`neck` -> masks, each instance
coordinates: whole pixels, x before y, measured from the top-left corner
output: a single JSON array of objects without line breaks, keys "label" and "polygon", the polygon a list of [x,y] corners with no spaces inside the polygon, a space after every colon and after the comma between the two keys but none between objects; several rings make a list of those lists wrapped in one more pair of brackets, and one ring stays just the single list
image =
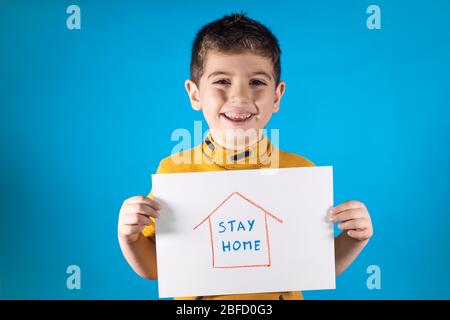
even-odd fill
[{"label": "neck", "polygon": [[211,136],[214,141],[215,142],[222,147],[229,150],[242,150],[259,142],[263,137],[262,130],[258,130],[258,131],[250,129],[246,131],[221,133],[211,129]]}]

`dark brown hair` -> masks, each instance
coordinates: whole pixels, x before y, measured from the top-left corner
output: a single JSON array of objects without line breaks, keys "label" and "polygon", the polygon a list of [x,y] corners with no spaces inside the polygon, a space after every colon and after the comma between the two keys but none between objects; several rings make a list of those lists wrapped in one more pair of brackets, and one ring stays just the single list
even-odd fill
[{"label": "dark brown hair", "polygon": [[249,51],[271,59],[273,66],[273,70],[276,86],[280,82],[281,70],[281,64],[280,60],[281,52],[277,39],[269,29],[260,23],[248,17],[245,12],[222,16],[222,18],[209,23],[199,30],[193,42],[190,68],[191,80],[198,85],[201,77],[203,75],[205,59],[208,51],[213,50],[223,53],[240,53]]}]

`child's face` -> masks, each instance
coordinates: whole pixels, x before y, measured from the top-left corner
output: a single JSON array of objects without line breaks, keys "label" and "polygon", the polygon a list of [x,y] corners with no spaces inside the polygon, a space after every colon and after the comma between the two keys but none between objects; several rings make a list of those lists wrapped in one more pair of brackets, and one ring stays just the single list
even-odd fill
[{"label": "child's face", "polygon": [[[209,51],[206,57],[203,74],[198,87],[191,80],[187,80],[185,84],[192,106],[196,110],[202,110],[214,140],[228,148],[239,148],[257,142],[260,137],[260,129],[264,129],[274,112],[279,110],[280,101],[285,89],[285,82],[280,82],[276,88],[273,70],[273,65],[270,59],[250,52],[235,54],[225,54],[214,51]],[[231,142],[229,136],[233,137]]]}]

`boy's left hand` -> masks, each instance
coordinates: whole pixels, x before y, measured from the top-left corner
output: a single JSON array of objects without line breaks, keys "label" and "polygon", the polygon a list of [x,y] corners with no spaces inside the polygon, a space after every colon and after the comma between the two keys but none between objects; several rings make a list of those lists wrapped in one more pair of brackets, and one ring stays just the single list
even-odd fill
[{"label": "boy's left hand", "polygon": [[373,229],[371,219],[368,211],[364,203],[355,200],[351,200],[343,203],[335,207],[330,210],[330,221],[335,222],[343,222],[338,225],[338,228],[341,230],[346,231],[347,235],[352,238],[361,241],[365,241],[369,239],[373,234]]}]

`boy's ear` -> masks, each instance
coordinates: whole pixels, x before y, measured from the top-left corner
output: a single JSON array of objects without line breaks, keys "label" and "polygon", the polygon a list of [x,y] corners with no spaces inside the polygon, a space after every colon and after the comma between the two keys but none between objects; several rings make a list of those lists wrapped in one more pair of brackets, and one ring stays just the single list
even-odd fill
[{"label": "boy's ear", "polygon": [[275,98],[273,110],[274,113],[279,111],[279,110],[281,99],[284,94],[286,86],[285,82],[281,81],[280,82],[275,91]]},{"label": "boy's ear", "polygon": [[196,84],[191,80],[186,80],[185,83],[185,88],[189,97],[191,104],[191,105],[193,109],[198,111],[202,109],[201,107],[199,94],[199,90]]}]

